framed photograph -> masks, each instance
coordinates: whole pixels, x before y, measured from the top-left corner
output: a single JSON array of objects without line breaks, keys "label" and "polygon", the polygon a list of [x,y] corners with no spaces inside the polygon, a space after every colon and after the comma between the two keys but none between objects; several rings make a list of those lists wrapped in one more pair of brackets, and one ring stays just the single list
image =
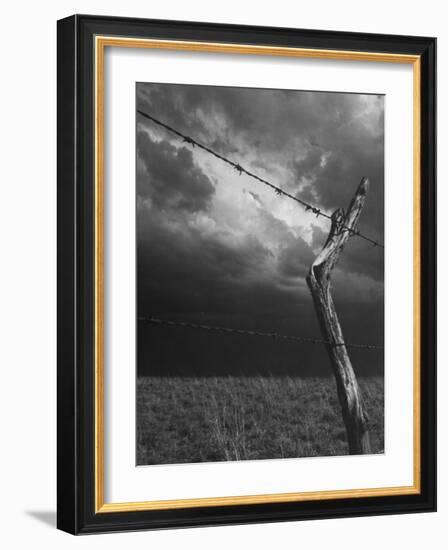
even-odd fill
[{"label": "framed photograph", "polygon": [[75,15],[58,22],[58,527],[72,534],[432,511],[436,509],[435,276],[435,80],[436,39],[429,38]]}]

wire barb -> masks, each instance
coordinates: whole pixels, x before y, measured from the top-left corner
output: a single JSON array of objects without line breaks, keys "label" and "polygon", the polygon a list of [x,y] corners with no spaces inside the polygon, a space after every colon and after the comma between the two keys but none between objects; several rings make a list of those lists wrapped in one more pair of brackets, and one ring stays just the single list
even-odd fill
[{"label": "wire barb", "polygon": [[[240,176],[243,172],[250,177],[271,188],[280,196],[286,196],[291,199],[300,204],[305,208],[305,212],[311,210],[317,217],[321,216],[331,221],[332,216],[324,212],[318,208],[285,191],[277,186],[251,172],[240,165],[221,155],[215,151],[173,128],[150,115],[138,109],[137,113],[161,127],[181,138],[185,142],[195,147],[196,146],[228,164],[237,170]],[[384,248],[384,245],[371,238],[364,235],[358,230],[357,231],[344,225],[342,227],[351,232],[351,234],[369,242],[375,247]]]},{"label": "wire barb", "polygon": [[184,136],[183,142],[185,142],[192,145],[193,147],[195,146],[195,142],[190,138],[186,136],[185,138]]},{"label": "wire barb", "polygon": [[315,339],[291,335],[281,334],[275,331],[267,333],[263,332],[241,329],[192,323],[181,321],[167,320],[155,317],[138,317],[139,322],[185,328],[189,328],[227,333],[233,333],[242,335],[264,337],[268,337],[277,340],[287,340],[305,344],[324,345],[328,345],[334,347],[342,346],[369,350],[384,349],[384,347],[372,344],[363,344],[342,342],[336,343],[321,339]]}]

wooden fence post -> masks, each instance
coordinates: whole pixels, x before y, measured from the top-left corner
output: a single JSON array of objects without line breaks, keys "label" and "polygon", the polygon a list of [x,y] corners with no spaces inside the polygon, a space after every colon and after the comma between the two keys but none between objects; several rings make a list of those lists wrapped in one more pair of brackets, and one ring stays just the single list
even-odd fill
[{"label": "wooden fence post", "polygon": [[342,413],[347,433],[349,454],[369,454],[371,451],[368,427],[368,420],[359,386],[349,357],[347,348],[344,344],[344,338],[330,291],[331,274],[345,243],[356,230],[356,225],[365,202],[366,195],[369,188],[369,180],[363,177],[345,215],[343,209],[336,210],[332,216],[332,220],[330,232],[324,247],[311,266],[307,278],[307,283],[310,289],[324,339],[330,343],[326,346],[334,372],[339,400],[342,408]]}]

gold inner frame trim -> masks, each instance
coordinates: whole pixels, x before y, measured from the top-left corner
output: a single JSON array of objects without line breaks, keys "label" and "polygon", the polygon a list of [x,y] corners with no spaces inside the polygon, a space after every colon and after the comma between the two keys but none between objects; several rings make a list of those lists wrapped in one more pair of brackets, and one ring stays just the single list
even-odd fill
[{"label": "gold inner frame trim", "polygon": [[[421,265],[420,172],[421,145],[420,140],[421,108],[421,63],[420,56],[385,53],[261,46],[256,45],[132,38],[109,36],[96,36],[94,45],[95,73],[95,257],[95,355],[94,359],[95,399],[94,409],[95,421],[94,433],[95,447],[94,475],[95,479],[95,513],[121,512],[268,503],[297,502],[337,499],[419,494],[421,490],[421,458],[420,454],[421,438],[420,411],[421,401],[420,374],[420,318],[421,304],[420,287]],[[413,197],[414,201],[413,220],[413,296],[414,300],[413,399],[413,485],[389,487],[306,492],[300,492],[151,501],[106,503],[104,499],[104,204],[104,56],[106,47],[140,48],[215,53],[225,53],[292,57],[335,60],[343,60],[413,64]]]}]

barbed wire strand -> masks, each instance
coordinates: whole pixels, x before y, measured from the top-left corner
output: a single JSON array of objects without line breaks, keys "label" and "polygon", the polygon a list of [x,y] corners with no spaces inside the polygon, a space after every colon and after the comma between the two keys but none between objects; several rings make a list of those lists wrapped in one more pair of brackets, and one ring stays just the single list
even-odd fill
[{"label": "barbed wire strand", "polygon": [[286,340],[307,344],[313,344],[317,345],[322,344],[334,347],[345,346],[345,347],[365,349],[370,350],[383,349],[385,347],[371,344],[364,344],[343,342],[335,343],[321,339],[316,339],[290,335],[280,334],[276,332],[263,332],[217,326],[213,326],[201,324],[179,321],[167,320],[155,317],[138,317],[138,321],[151,324],[163,325],[175,327],[188,328],[218,332],[263,337]]},{"label": "barbed wire strand", "polygon": [[[240,174],[244,174],[273,189],[278,196],[285,196],[300,204],[306,211],[310,211],[318,217],[321,216],[331,221],[332,216],[319,208],[285,191],[279,187],[251,172],[239,164],[221,155],[212,149],[202,144],[189,136],[184,134],[170,126],[162,122],[149,114],[137,109],[137,111],[140,115],[181,138],[185,142],[194,147],[196,146],[231,166]],[[352,234],[352,236],[356,236],[369,242],[375,247],[384,248],[384,245],[373,239],[364,235],[358,230],[343,225],[340,227],[344,228]]]}]

